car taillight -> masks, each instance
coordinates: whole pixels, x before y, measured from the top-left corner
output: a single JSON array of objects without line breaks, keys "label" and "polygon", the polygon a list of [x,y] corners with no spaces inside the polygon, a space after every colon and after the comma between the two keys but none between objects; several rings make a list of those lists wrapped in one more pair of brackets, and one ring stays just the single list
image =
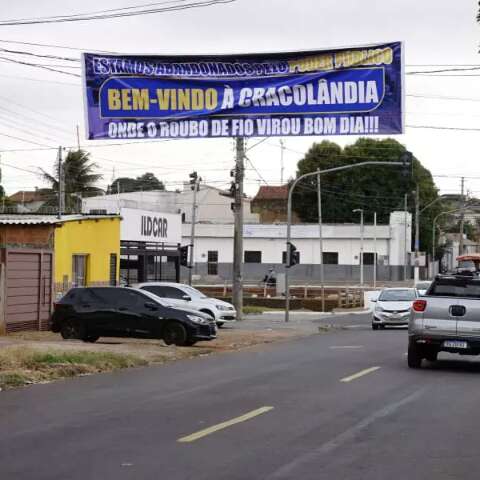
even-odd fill
[{"label": "car taillight", "polygon": [[425,300],[417,300],[413,302],[413,310],[416,312],[424,312],[426,308],[427,304],[427,301]]}]

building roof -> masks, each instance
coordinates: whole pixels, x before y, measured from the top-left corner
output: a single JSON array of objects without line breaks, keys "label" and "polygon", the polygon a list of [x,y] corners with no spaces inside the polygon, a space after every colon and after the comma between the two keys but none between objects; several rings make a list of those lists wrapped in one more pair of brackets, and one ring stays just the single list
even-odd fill
[{"label": "building roof", "polygon": [[55,215],[40,215],[18,214],[14,215],[6,214],[0,214],[0,225],[52,225],[72,221],[89,220],[93,220],[109,218],[121,218],[117,215],[84,215],[80,214],[68,215],[62,215],[61,220]]},{"label": "building roof", "polygon": [[27,203],[45,200],[45,194],[42,192],[37,190],[35,191],[25,191],[21,190],[12,195],[8,197],[12,202],[21,203]]},{"label": "building roof", "polygon": [[288,196],[288,188],[289,190],[288,184],[280,186],[260,186],[259,190],[254,198],[254,201],[261,200],[287,200]]}]

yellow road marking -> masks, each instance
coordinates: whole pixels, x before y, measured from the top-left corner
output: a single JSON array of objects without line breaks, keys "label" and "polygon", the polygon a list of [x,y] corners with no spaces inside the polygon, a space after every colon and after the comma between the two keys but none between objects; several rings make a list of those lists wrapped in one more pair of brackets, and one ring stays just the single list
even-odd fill
[{"label": "yellow road marking", "polygon": [[368,374],[369,374],[380,369],[382,367],[376,366],[361,371],[357,373],[347,377],[341,379],[340,381],[346,383],[350,382]]},{"label": "yellow road marking", "polygon": [[241,416],[235,418],[210,427],[187,436],[178,439],[178,442],[185,443],[189,443],[195,441],[220,430],[222,430],[233,425],[244,422],[262,414],[267,413],[275,408],[271,406],[265,406],[247,413]]}]

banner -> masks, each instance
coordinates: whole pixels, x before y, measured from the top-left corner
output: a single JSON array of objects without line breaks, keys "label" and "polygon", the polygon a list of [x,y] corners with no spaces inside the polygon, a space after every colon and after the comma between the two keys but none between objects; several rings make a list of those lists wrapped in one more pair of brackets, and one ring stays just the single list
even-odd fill
[{"label": "banner", "polygon": [[310,52],[216,56],[155,56],[83,54],[83,73],[88,139],[178,138],[333,135],[371,135],[403,133],[403,54],[401,41],[379,45]]}]

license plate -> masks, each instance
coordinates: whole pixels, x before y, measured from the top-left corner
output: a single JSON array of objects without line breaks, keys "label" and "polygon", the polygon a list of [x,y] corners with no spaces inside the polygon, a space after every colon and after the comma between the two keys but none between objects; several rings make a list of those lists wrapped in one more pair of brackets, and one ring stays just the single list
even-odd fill
[{"label": "license plate", "polygon": [[444,341],[442,345],[446,348],[467,349],[468,347],[468,343],[464,341]]}]

